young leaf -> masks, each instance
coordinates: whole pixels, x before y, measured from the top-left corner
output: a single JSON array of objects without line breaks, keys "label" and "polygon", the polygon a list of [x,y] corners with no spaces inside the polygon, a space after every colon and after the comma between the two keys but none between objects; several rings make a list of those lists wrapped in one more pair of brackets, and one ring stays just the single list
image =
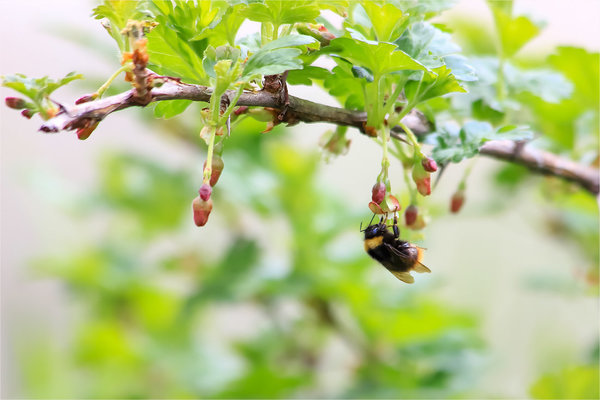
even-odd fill
[{"label": "young leaf", "polygon": [[406,84],[405,89],[406,96],[412,103],[418,103],[453,92],[467,92],[458,82],[452,73],[445,65],[432,70],[433,74],[424,74],[422,79],[418,81],[411,80]]},{"label": "young leaf", "polygon": [[108,23],[103,23],[103,25],[111,36],[117,43],[121,51],[126,51],[128,48],[128,42],[125,37],[121,34],[121,30],[125,27],[129,19],[136,19],[141,14],[138,9],[140,2],[125,0],[105,0],[102,4],[94,8],[92,15],[97,19],[107,18]]},{"label": "young leaf", "polygon": [[405,70],[420,70],[425,71],[428,69],[404,52],[398,49],[396,45],[389,43],[379,43],[375,44],[348,38],[336,38],[330,42],[325,51],[345,59],[351,63],[368,69],[376,76],[380,77],[385,74]]},{"label": "young leaf", "polygon": [[155,117],[168,119],[173,117],[185,111],[192,102],[191,100],[168,100],[166,101],[162,101],[157,103],[155,107],[154,112]]},{"label": "young leaf", "polygon": [[522,47],[539,33],[540,27],[528,18],[524,16],[513,17],[499,6],[501,2],[490,2],[496,25],[500,41],[502,57],[510,58],[519,51]]},{"label": "young leaf", "polygon": [[316,79],[322,81],[332,74],[330,71],[324,68],[313,66],[304,66],[304,68],[300,70],[290,70],[287,77],[287,83],[294,85],[304,85],[311,86]]},{"label": "young leaf", "polygon": [[287,70],[300,69],[304,66],[298,58],[302,51],[295,48],[281,48],[269,51],[260,51],[252,55],[245,66],[242,78],[245,80],[249,79],[255,75],[270,75],[282,73]]},{"label": "young leaf", "polygon": [[402,11],[393,4],[384,4],[380,6],[376,2],[370,1],[366,1],[362,5],[372,24],[377,40],[381,42],[390,42],[396,39],[402,32],[398,32],[408,19],[408,15],[403,15]]},{"label": "young leaf", "polygon": [[37,104],[43,99],[47,97],[58,88],[65,85],[74,80],[83,78],[83,76],[74,72],[70,72],[64,77],[58,80],[54,80],[48,77],[36,78],[29,78],[22,74],[16,74],[1,77],[2,82],[2,86],[10,88],[28,97]]},{"label": "young leaf", "polygon": [[268,75],[281,73],[288,70],[302,69],[303,65],[302,61],[297,57],[302,54],[302,50],[292,47],[297,46],[301,46],[315,43],[318,44],[318,40],[306,35],[288,35],[268,43],[255,53],[250,56],[244,69],[243,78],[248,79],[254,75]]},{"label": "young leaf", "polygon": [[296,1],[274,0],[267,0],[263,3],[253,3],[249,5],[246,16],[249,20],[260,22],[268,22],[277,26],[285,24],[292,24],[298,22],[314,22],[315,18],[319,16],[320,12],[318,5],[313,1]]}]

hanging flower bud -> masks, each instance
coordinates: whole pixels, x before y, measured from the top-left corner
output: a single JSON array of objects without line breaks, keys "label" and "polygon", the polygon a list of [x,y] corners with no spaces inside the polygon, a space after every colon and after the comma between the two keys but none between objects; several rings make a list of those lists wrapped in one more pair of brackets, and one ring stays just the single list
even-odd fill
[{"label": "hanging flower bud", "polygon": [[425,217],[421,214],[419,214],[416,220],[412,225],[408,226],[411,230],[419,230],[423,229],[426,225]]},{"label": "hanging flower bud", "polygon": [[412,177],[417,187],[418,192],[423,196],[427,196],[431,194],[431,184],[430,173],[426,171],[421,163],[415,163],[412,170]]},{"label": "hanging flower bud", "polygon": [[211,211],[213,206],[212,199],[209,198],[207,201],[202,200],[199,196],[194,199],[192,205],[194,222],[198,227],[204,226],[207,222]]},{"label": "hanging flower bud", "polygon": [[377,182],[372,188],[372,201],[378,204],[381,204],[385,198],[386,190],[386,185],[382,182]]},{"label": "hanging flower bud", "polygon": [[10,108],[19,110],[27,107],[27,103],[24,99],[15,97],[6,97],[5,100],[5,104]]},{"label": "hanging flower bud", "polygon": [[[210,186],[215,186],[222,172],[224,167],[224,163],[222,159],[218,154],[214,154],[213,157],[211,165],[211,169]],[[204,170],[206,167],[206,160],[204,163]]]},{"label": "hanging flower bud", "polygon": [[412,204],[405,210],[405,221],[406,225],[410,227],[411,226],[417,221],[418,213],[418,207]]},{"label": "hanging flower bud", "polygon": [[432,173],[437,171],[438,167],[436,161],[433,159],[429,157],[424,157],[421,161],[421,163],[425,171]]},{"label": "hanging flower bud", "polygon": [[210,198],[212,191],[211,185],[204,183],[199,190],[199,194],[200,198],[204,201],[208,201]]},{"label": "hanging flower bud", "polygon": [[462,207],[464,203],[465,199],[465,194],[463,189],[459,189],[452,195],[451,199],[450,210],[453,213],[458,213]]},{"label": "hanging flower bud", "polygon": [[381,205],[381,209],[382,209],[384,213],[391,213],[399,211],[401,208],[399,202],[396,197],[392,195],[387,195]]},{"label": "hanging flower bud", "polygon": [[21,115],[26,118],[29,119],[33,118],[32,117],[35,113],[32,111],[28,109],[24,109],[26,110],[22,110]]}]

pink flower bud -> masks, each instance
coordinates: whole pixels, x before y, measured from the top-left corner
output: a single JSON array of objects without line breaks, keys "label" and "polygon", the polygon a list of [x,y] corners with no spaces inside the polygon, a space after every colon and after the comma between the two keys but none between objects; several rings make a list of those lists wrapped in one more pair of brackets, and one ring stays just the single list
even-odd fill
[{"label": "pink flower bud", "polygon": [[210,198],[212,191],[211,185],[204,183],[199,190],[199,194],[200,198],[204,201],[208,201]]},{"label": "pink flower bud", "polygon": [[202,201],[199,196],[194,199],[192,205],[194,222],[198,227],[204,226],[207,222],[211,211],[213,206],[212,199],[209,198],[208,201]]},{"label": "pink flower bud", "polygon": [[420,194],[424,196],[427,196],[431,194],[431,181],[430,177],[426,177],[416,182],[417,185],[417,189]]},{"label": "pink flower bud", "polygon": [[378,204],[382,203],[385,197],[386,191],[386,185],[382,182],[377,182],[372,188],[372,201]]},{"label": "pink flower bud", "polygon": [[241,106],[234,110],[234,115],[238,116],[242,114],[245,114],[248,110],[248,106]]},{"label": "pink flower bud", "polygon": [[426,157],[424,157],[421,162],[423,167],[424,167],[425,171],[432,173],[437,171],[438,167],[436,162],[432,158]]},{"label": "pink flower bud", "polygon": [[386,196],[384,200],[381,204],[381,206],[382,210],[386,213],[391,213],[399,211],[401,208],[399,202],[395,196],[391,195],[387,196]]},{"label": "pink flower bud", "polygon": [[422,214],[419,214],[417,217],[416,221],[411,225],[408,227],[412,230],[419,230],[423,229],[426,225],[426,223],[425,219]]},{"label": "pink flower bud", "polygon": [[451,198],[450,211],[453,213],[458,213],[462,207],[464,203],[465,199],[464,190],[459,189],[455,192]]},{"label": "pink flower bud", "polygon": [[6,105],[10,108],[20,110],[18,109],[23,109],[27,107],[27,104],[25,100],[21,98],[13,97],[6,97],[5,100]]},{"label": "pink flower bud", "polygon": [[413,165],[412,176],[414,182],[415,182],[418,191],[421,195],[426,196],[431,194],[431,184],[430,173],[426,171],[421,163],[416,163]]},{"label": "pink flower bud", "polygon": [[[215,186],[219,179],[224,167],[224,163],[222,159],[219,155],[215,154],[214,153],[211,165],[211,169],[210,186]],[[204,163],[204,167],[202,168],[206,168],[206,161]]]},{"label": "pink flower bud", "polygon": [[77,105],[95,100],[97,98],[98,94],[97,93],[93,93],[91,94],[82,96],[75,101],[76,106]]},{"label": "pink flower bud", "polygon": [[405,211],[405,222],[407,226],[411,226],[416,222],[418,214],[418,210],[417,206],[411,204]]},{"label": "pink flower bud", "polygon": [[31,119],[34,114],[34,112],[28,109],[24,109],[26,110],[22,110],[21,115],[26,118],[29,119]]}]

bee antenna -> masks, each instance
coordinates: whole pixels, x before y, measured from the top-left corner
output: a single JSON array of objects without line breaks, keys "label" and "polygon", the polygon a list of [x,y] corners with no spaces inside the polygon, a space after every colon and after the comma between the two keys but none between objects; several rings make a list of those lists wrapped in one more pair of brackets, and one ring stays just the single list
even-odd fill
[{"label": "bee antenna", "polygon": [[371,226],[373,220],[376,214],[373,214],[373,215],[369,223],[365,229],[362,229],[362,222],[361,220],[360,229],[359,227],[360,231],[360,232],[364,232],[369,226]]}]

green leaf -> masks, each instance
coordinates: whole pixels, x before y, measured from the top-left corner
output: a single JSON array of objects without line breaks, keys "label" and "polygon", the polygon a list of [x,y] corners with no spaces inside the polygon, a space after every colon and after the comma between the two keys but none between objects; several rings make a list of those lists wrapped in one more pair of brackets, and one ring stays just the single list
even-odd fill
[{"label": "green leaf", "polygon": [[380,77],[385,74],[405,70],[419,70],[426,71],[427,68],[402,51],[398,49],[396,45],[389,43],[369,43],[355,39],[345,38],[337,38],[332,40],[325,50],[328,53],[333,54],[345,59],[351,63],[368,69],[376,76]]},{"label": "green leaf", "polygon": [[301,50],[294,48],[280,48],[275,50],[265,51],[260,51],[254,54],[249,58],[244,70],[242,78],[246,80],[255,75],[270,75],[282,73],[287,70],[302,69],[303,63],[297,58],[302,52]]},{"label": "green leaf", "polygon": [[263,3],[253,3],[249,5],[246,16],[249,20],[266,23],[271,23],[276,26],[284,24],[292,24],[298,22],[313,22],[319,16],[320,12],[318,5],[313,1],[296,1],[274,0],[267,0]]},{"label": "green leaf", "polygon": [[154,110],[154,116],[158,118],[164,118],[166,119],[171,118],[185,111],[192,102],[191,100],[165,100],[157,103]]},{"label": "green leaf", "polygon": [[439,66],[439,61],[441,57],[459,52],[460,48],[457,44],[453,43],[451,37],[448,33],[443,32],[438,28],[427,22],[420,22],[414,24],[402,34],[402,35],[395,43],[408,54],[415,59],[426,65],[435,67]]},{"label": "green leaf", "polygon": [[539,33],[540,27],[528,18],[524,16],[513,17],[499,6],[503,2],[494,1],[490,2],[495,20],[501,47],[502,57],[509,58],[518,52],[522,47]]},{"label": "green leaf", "polygon": [[392,42],[403,32],[399,32],[400,29],[408,19],[408,15],[403,15],[402,10],[392,4],[387,3],[379,6],[375,1],[365,1],[362,5],[372,24],[377,40],[381,42]]},{"label": "green leaf", "polygon": [[324,80],[331,75],[330,71],[324,68],[313,66],[304,66],[304,69],[294,70],[290,70],[287,77],[287,81],[289,84],[304,85],[311,86],[315,80]]},{"label": "green leaf", "polygon": [[[220,61],[226,60],[230,60],[232,65],[236,63],[240,57],[241,51],[234,47],[226,45],[217,47],[216,49],[210,46],[205,50],[204,57],[202,62],[205,73],[212,78],[216,78],[215,65]],[[234,77],[235,80],[238,77]]]},{"label": "green leaf", "polygon": [[569,368],[554,374],[549,374],[542,377],[531,387],[530,391],[533,398],[540,399],[550,399],[554,398],[571,399],[596,399],[600,397],[600,372],[597,366],[587,366],[583,365]]},{"label": "green leaf", "polygon": [[103,25],[111,36],[117,43],[121,51],[126,51],[129,45],[127,39],[121,34],[121,30],[126,26],[128,20],[135,19],[142,16],[141,12],[137,8],[142,2],[126,0],[105,0],[102,4],[93,9],[92,15],[97,19],[101,19],[106,18],[109,23]]},{"label": "green leaf", "polygon": [[533,134],[527,127],[510,125],[502,127],[498,129],[494,129],[490,123],[478,121],[467,121],[459,131],[454,125],[449,124],[441,125],[428,141],[436,144],[433,150],[433,156],[435,160],[441,164],[446,164],[449,162],[459,163],[463,158],[470,158],[478,154],[480,148],[486,141],[493,140],[525,140],[533,138]]},{"label": "green leaf", "polygon": [[591,53],[582,48],[568,47],[559,47],[557,53],[549,58],[550,65],[565,75],[575,86],[574,99],[580,103],[582,107],[592,109],[597,111],[600,107],[600,92],[598,92],[600,71],[600,53]]},{"label": "green leaf", "polygon": [[45,97],[49,96],[53,92],[60,87],[65,85],[76,79],[82,79],[83,76],[74,72],[70,72],[64,77],[58,80],[54,80],[48,77],[36,78],[29,78],[22,74],[16,74],[1,77],[2,81],[2,86],[8,87],[30,98],[35,101],[38,101]]},{"label": "green leaf", "polygon": [[149,64],[151,69],[160,74],[179,77],[185,81],[200,84],[208,84],[207,78],[202,67],[202,60],[194,50],[190,46],[187,41],[181,40],[177,33],[164,25],[159,25],[152,30],[147,36],[148,40],[147,49],[149,56]]},{"label": "green leaf", "polygon": [[365,80],[358,80],[352,70],[353,65],[342,59],[336,60],[338,66],[333,68],[332,73],[327,76],[324,81],[324,88],[328,90],[329,94],[336,98],[343,104],[345,108],[352,109],[356,109],[360,110],[364,109],[364,94],[362,88],[362,84],[366,82]]},{"label": "green leaf", "polygon": [[444,65],[440,67],[432,69],[432,74],[424,74],[420,81],[411,80],[406,84],[405,89],[406,97],[415,104],[421,102],[453,92],[467,92],[459,83],[454,75],[451,74],[451,70]]},{"label": "green leaf", "polygon": [[212,46],[227,45],[234,46],[237,33],[242,24],[246,18],[246,14],[247,6],[243,4],[238,4],[233,6],[227,7],[225,12],[221,17],[210,24],[210,29],[205,29],[201,32],[193,36],[191,40],[197,40],[208,39]]},{"label": "green leaf", "polygon": [[316,39],[310,36],[306,35],[288,35],[275,40],[268,43],[259,50],[262,51],[267,51],[276,49],[306,45],[319,42]]},{"label": "green leaf", "polygon": [[529,92],[534,95],[541,98],[545,101],[551,103],[558,103],[562,100],[570,97],[573,91],[573,85],[560,73],[545,69],[519,69],[506,62],[504,72],[506,83],[512,93]]}]

